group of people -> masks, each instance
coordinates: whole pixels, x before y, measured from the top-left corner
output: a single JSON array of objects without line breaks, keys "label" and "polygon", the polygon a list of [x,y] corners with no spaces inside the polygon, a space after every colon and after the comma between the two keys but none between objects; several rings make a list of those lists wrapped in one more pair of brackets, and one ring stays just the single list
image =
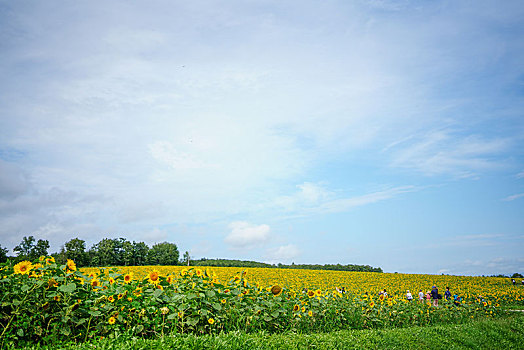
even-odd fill
[{"label": "group of people", "polygon": [[[512,281],[513,285],[516,285],[516,282],[514,278],[512,278]],[[520,282],[522,282],[522,285],[524,285],[524,279]]]},{"label": "group of people", "polygon": [[[418,295],[418,302],[422,303],[424,300],[428,301],[432,301],[432,305],[436,307],[438,306],[438,299],[442,299],[442,295],[438,293],[438,289],[436,286],[432,286],[432,290],[426,292],[426,294],[423,293],[422,289],[419,290]],[[444,296],[446,300],[451,300],[451,293],[449,287],[446,287],[446,292],[445,290]],[[407,290],[406,297],[408,301],[413,301],[413,296],[409,290]],[[456,294],[453,297],[456,305],[459,298]]]}]

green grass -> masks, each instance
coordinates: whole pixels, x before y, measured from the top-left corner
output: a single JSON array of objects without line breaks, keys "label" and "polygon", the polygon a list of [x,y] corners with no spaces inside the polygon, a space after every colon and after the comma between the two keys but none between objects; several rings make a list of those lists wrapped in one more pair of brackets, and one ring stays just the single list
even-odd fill
[{"label": "green grass", "polygon": [[[354,330],[309,334],[295,334],[291,333],[277,334],[260,333],[248,334],[236,332],[226,334],[198,336],[193,335],[175,336],[145,340],[141,339],[103,339],[96,342],[91,342],[78,345],[72,344],[50,346],[46,349],[120,349],[124,350],[137,349],[275,349],[426,349],[524,349],[524,313],[512,313],[502,318],[478,321],[461,324],[375,330]],[[40,349],[39,346],[31,349]]]}]

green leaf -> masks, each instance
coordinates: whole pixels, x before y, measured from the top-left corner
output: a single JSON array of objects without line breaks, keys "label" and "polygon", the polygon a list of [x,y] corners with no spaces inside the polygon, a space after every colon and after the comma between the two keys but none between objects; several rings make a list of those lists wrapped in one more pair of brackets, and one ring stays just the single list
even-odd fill
[{"label": "green leaf", "polygon": [[95,317],[101,316],[103,314],[99,311],[89,311],[89,314]]},{"label": "green leaf", "polygon": [[171,313],[173,314],[169,314],[167,317],[168,320],[171,320],[177,317],[177,314],[176,313]]},{"label": "green leaf", "polygon": [[143,331],[144,327],[142,324],[139,324],[136,328],[136,332],[139,333],[141,333]]},{"label": "green leaf", "polygon": [[199,321],[199,319],[197,318],[189,318],[186,323],[190,325],[191,326],[192,326],[196,325]]},{"label": "green leaf", "polygon": [[158,289],[156,289],[153,294],[154,297],[157,298],[161,295],[162,295],[163,291],[164,290]]},{"label": "green leaf", "polygon": [[58,290],[63,292],[66,293],[71,293],[76,290],[76,284],[72,282],[65,285],[62,285],[58,287]]},{"label": "green leaf", "polygon": [[216,293],[212,290],[206,290],[205,293],[207,297],[211,298],[215,297]]},{"label": "green leaf", "polygon": [[26,284],[24,284],[23,286],[22,284],[21,291],[23,292],[27,292],[30,288],[30,286]]},{"label": "green leaf", "polygon": [[17,335],[21,337],[25,336],[24,335],[24,332],[22,328],[19,328],[17,331]]}]

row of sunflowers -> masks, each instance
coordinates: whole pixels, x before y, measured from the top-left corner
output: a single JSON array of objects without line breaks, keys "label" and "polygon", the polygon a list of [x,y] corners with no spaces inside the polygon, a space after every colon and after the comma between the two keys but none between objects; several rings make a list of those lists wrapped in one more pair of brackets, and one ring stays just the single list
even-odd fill
[{"label": "row of sunflowers", "polygon": [[[524,295],[520,289],[504,285],[504,281],[472,280],[462,277],[294,270],[221,268],[207,269],[164,266],[84,269],[79,270],[71,259],[64,265],[57,264],[52,257],[41,257],[38,262],[23,261],[13,266],[7,265],[0,269],[0,318],[2,346],[8,343],[24,344],[47,343],[64,340],[80,342],[101,337],[116,337],[123,334],[144,337],[161,336],[166,334],[183,333],[203,334],[234,331],[252,332],[262,330],[272,332],[291,331],[302,332],[373,328],[396,327],[467,321],[472,319],[495,317],[500,313],[500,305],[506,302],[522,302]],[[438,307],[431,306],[429,302],[409,302],[401,292],[407,288],[415,289],[436,283],[453,285],[462,295],[460,303],[443,300]],[[376,292],[387,288],[389,293],[378,296]]]}]

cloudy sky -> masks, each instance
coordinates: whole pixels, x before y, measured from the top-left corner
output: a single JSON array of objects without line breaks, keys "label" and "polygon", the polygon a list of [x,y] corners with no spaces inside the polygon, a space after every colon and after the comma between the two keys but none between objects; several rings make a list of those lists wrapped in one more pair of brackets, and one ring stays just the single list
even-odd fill
[{"label": "cloudy sky", "polygon": [[135,1],[1,1],[0,9],[0,245],[12,250],[25,235],[49,240],[53,252],[71,238],[84,238],[88,247],[106,237],[155,243],[169,240],[196,258],[230,258],[272,262],[364,264],[381,267],[387,272],[468,274],[473,275],[524,272],[524,7],[523,1]]}]

